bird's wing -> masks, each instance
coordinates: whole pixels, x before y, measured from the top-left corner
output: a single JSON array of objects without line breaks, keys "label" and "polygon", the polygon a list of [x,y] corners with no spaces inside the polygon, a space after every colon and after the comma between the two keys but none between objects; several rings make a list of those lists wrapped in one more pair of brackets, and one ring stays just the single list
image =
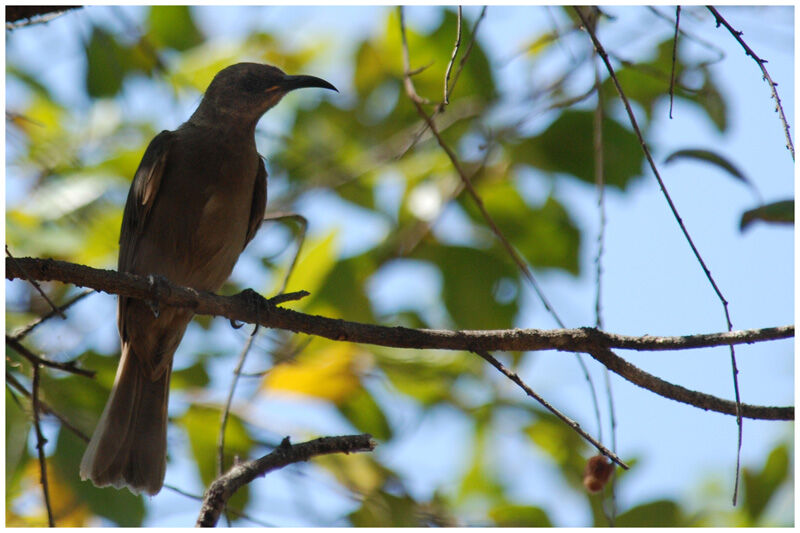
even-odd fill
[{"label": "bird's wing", "polygon": [[120,246],[118,265],[118,270],[125,271],[129,268],[135,255],[139,238],[146,224],[148,215],[156,199],[163,175],[170,148],[175,138],[175,134],[165,129],[151,141],[145,152],[133,179],[124,210],[119,242]]},{"label": "bird's wing", "polygon": [[253,239],[264,217],[267,199],[267,174],[263,160],[259,156],[259,164],[253,192],[247,233],[246,235],[245,246]]}]

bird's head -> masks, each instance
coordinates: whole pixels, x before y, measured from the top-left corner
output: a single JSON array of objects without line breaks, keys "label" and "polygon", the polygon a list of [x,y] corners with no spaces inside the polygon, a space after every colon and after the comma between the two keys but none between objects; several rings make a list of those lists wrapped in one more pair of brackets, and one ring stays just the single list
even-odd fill
[{"label": "bird's head", "polygon": [[210,84],[199,107],[197,112],[207,116],[229,117],[235,120],[255,124],[264,113],[279,102],[283,96],[294,89],[316,87],[338,91],[332,84],[320,78],[306,75],[288,75],[278,68],[270,65],[254,63],[237,63],[218,72]]}]

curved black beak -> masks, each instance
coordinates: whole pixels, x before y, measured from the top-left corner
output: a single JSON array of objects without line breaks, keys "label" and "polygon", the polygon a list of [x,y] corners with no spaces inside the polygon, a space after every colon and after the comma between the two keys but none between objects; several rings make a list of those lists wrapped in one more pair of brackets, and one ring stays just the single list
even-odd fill
[{"label": "curved black beak", "polygon": [[316,87],[338,91],[332,84],[318,77],[307,75],[286,75],[280,83],[281,88],[286,91],[290,91],[295,89]]}]

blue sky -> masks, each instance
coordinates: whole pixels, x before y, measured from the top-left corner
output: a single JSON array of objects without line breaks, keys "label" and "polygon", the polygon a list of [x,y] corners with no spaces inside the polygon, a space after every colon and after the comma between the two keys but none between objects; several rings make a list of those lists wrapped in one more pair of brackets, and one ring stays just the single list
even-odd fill
[{"label": "blue sky", "polygon": [[[793,163],[785,145],[783,131],[758,68],[724,29],[717,29],[709,18],[702,23],[685,14],[686,28],[723,50],[726,58],[712,68],[729,104],[730,129],[722,136],[695,107],[677,99],[670,121],[666,99],[657,106],[648,140],[670,194],[699,249],[728,301],[735,329],[791,324],[794,320],[794,237],[792,229],[756,224],[744,234],[738,230],[738,216],[757,202],[749,190],[722,172],[696,162],[661,163],[670,152],[687,147],[709,148],[727,156],[755,183],[766,202],[794,197]],[[606,330],[626,334],[674,335],[725,330],[723,310],[681,233],[648,169],[626,194],[608,191],[603,311]],[[705,412],[656,396],[614,376],[612,382],[618,420],[618,453],[642,458],[617,500],[622,508],[659,497],[687,496],[686,490],[711,477],[722,478],[723,500],[729,499],[735,465],[736,425],[734,417]],[[318,32],[332,33],[331,21],[341,37],[313,73],[332,81],[347,98],[350,74],[339,67],[361,35],[382,30],[386,7],[315,7],[198,8],[194,14],[208,37],[232,40],[254,26],[273,31],[291,43],[302,43]],[[13,31],[6,40],[8,57],[25,57],[32,71],[40,72],[65,101],[85,110],[80,91],[84,66],[81,40],[95,20],[118,25],[118,18],[99,6],[36,28]],[[378,452],[391,466],[408,474],[415,495],[428,496],[432,485],[462,470],[467,451],[452,450],[466,430],[460,420],[442,408],[427,415],[418,427],[407,426],[401,443]],[[594,188],[571,180],[557,180],[553,192],[566,206],[585,235],[581,255],[584,275],[578,279],[557,271],[536,274],[567,326],[594,325],[593,263],[598,222]],[[584,511],[575,512],[576,499],[561,483],[555,470],[539,452],[514,439],[501,439],[497,446],[514,461],[498,460],[520,500],[545,507],[558,525],[580,525],[588,518]],[[740,8],[722,11],[762,58],[779,87],[787,117],[794,117],[793,8],[786,7],[756,16]],[[634,364],[671,382],[727,398],[733,395],[728,349],[717,348],[684,352],[618,352]],[[751,404],[785,405],[794,404],[793,341],[737,347],[742,400]],[[528,357],[520,372],[524,381],[595,434],[595,422],[585,384],[571,355],[549,351]],[[507,59],[536,32],[550,30],[552,21],[544,7],[490,7],[479,34],[492,62]],[[342,250],[354,251],[366,241],[382,239],[382,230],[352,210],[319,194],[298,206],[311,220],[312,236],[340,226]],[[600,37],[607,46],[634,60],[673,31],[653,16],[648,26],[639,26],[645,17],[624,6],[607,9],[619,19],[601,30]],[[122,106],[126,113],[158,117],[158,126],[171,129],[186,119],[197,102],[196,94],[172,107],[166,95],[143,87],[141,92],[126,90]],[[744,420],[743,464],[759,467],[775,442],[794,433],[790,424]],[[287,483],[297,483],[298,474],[272,475],[255,489],[272,502],[259,515],[274,523],[306,525],[281,498]],[[276,399],[263,402],[264,413],[279,427],[282,416],[303,416],[322,432],[346,432],[346,427],[319,406],[293,410]],[[184,525],[196,512],[196,503],[166,491],[153,500],[153,525]],[[423,291],[437,283],[420,272],[395,272],[380,292],[380,305],[397,306],[412,282]],[[518,327],[557,327],[529,289]],[[332,516],[354,504],[335,490],[323,491],[315,505]],[[245,335],[219,322],[219,346],[237,352]],[[513,91],[523,67],[517,59],[499,71],[501,89]],[[94,297],[75,311],[96,320],[99,307],[114,314],[114,300]],[[406,12],[410,24],[436,25],[429,7],[410,7]],[[388,408],[392,421],[401,425],[415,415],[415,406],[401,402]],[[179,458],[167,473],[167,482],[181,486],[192,470]],[[116,334],[113,323],[92,332],[94,340],[113,352]],[[535,200],[550,193],[550,181],[532,175],[527,193]],[[6,191],[9,203],[22,200],[10,172]],[[9,85],[6,99],[9,110],[19,101],[20,95]],[[122,7],[132,20],[141,20],[142,12],[134,7]],[[269,114],[270,130],[280,122],[282,114]],[[602,383],[602,371],[591,363],[595,383]],[[473,21],[480,7],[468,6],[463,10]],[[672,17],[673,9],[662,5],[658,10]],[[233,276],[242,276],[246,265],[239,265]],[[541,65],[543,78],[548,77],[547,62]],[[625,47],[627,38],[641,45]],[[215,368],[227,376],[232,368]],[[183,436],[170,435],[179,445]]]}]

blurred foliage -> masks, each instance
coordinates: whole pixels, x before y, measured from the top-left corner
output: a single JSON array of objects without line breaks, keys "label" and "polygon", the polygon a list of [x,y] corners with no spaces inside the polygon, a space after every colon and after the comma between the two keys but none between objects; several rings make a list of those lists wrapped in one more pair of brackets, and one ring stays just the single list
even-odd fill
[{"label": "blurred foliage", "polygon": [[[271,179],[269,210],[291,210],[321,190],[387,228],[384,238],[343,256],[340,228],[310,234],[286,290],[308,290],[311,296],[286,306],[307,312],[360,321],[414,326],[488,329],[513,327],[522,303],[524,278],[495,238],[434,138],[420,132],[421,121],[404,92],[398,10],[388,8],[382,24],[352,47],[348,82],[340,97],[307,102],[293,111],[286,134],[259,128],[258,141],[275,143],[267,164]],[[142,84],[163,88],[175,107],[185,98],[195,103],[217,70],[240,60],[272,63],[291,73],[316,71],[332,40],[323,34],[313,44],[285,44],[278,36],[255,28],[225,41],[207,39],[188,6],[144,7],[140,23],[133,24],[115,10],[119,24],[100,23],[93,6],[66,14],[89,26],[83,41],[83,107],[66,104],[43,76],[8,58],[6,77],[23,88],[26,98],[19,109],[7,109],[7,172],[24,198],[6,206],[6,241],[13,254],[50,257],[106,268],[115,266],[121,211],[129,184],[146,144],[165,124],[127,115],[125,103]],[[255,358],[268,369],[247,402],[277,396],[309,398],[330,406],[351,431],[367,432],[389,446],[404,428],[395,426],[386,397],[412,404],[423,414],[445,406],[472,424],[471,456],[456,480],[431,491],[428,498],[416,497],[382,453],[323,457],[312,461],[311,473],[331,477],[342,492],[353,495],[353,507],[341,520],[355,526],[471,525],[537,527],[554,525],[548,510],[532,502],[517,501],[495,467],[494,425],[509,406],[523,413],[526,421],[515,434],[545,456],[591,513],[593,526],[609,524],[602,505],[609,493],[589,496],[580,484],[585,461],[593,452],[571,429],[515,393],[511,401],[483,362],[471,354],[389,349],[272,334]],[[464,18],[461,48],[454,64],[450,105],[435,119],[446,142],[454,149],[488,210],[505,236],[534,269],[549,269],[580,276],[579,248],[587,240],[553,187],[559,179],[594,184],[593,109],[580,102],[565,107],[560,103],[576,95],[566,82],[573,71],[591,68],[587,58],[569,66],[561,81],[527,96],[531,105],[550,110],[545,127],[535,132],[497,111],[513,103],[480,39],[472,43],[475,16]],[[147,510],[146,501],[124,490],[96,489],[76,476],[84,442],[70,430],[47,425],[49,480],[58,526],[90,525],[100,517],[119,526],[141,526]],[[170,429],[182,432],[204,487],[215,477],[222,402],[208,391],[230,380],[213,375],[211,355],[234,368],[233,352],[225,360],[213,350],[211,319],[203,318],[191,328],[209,343],[172,374],[173,396],[183,400]],[[616,526],[682,526],[709,523],[760,525],[775,494],[792,482],[789,445],[781,445],[772,452],[761,471],[743,471],[743,504],[734,512],[692,514],[672,499],[644,502],[618,513]],[[6,523],[12,526],[43,525],[47,519],[39,499],[38,465],[31,442],[30,402],[15,389],[6,388]],[[97,372],[95,379],[44,371],[41,383],[42,399],[88,435],[113,385],[116,360],[81,341],[70,355]],[[442,7],[440,19],[425,29],[408,26],[408,42],[417,93],[439,103],[457,26],[456,10]],[[625,193],[642,173],[643,156],[633,131],[613,116],[618,97],[608,78],[601,84],[605,183]],[[430,307],[378,311],[367,285],[404,260],[431,269],[442,283]],[[666,98],[672,65],[672,40],[658,43],[649,59],[624,63],[617,74],[629,97],[645,111],[645,134],[656,103]],[[690,101],[723,133],[728,126],[726,101],[707,65],[689,63],[677,56],[675,97]],[[260,416],[235,403],[226,431],[225,466],[262,453],[264,428]],[[270,294],[279,288],[289,264],[286,253],[268,257],[260,235],[247,251],[268,281],[257,290]],[[6,315],[10,331],[49,309],[30,288],[23,285]],[[534,36],[523,52],[531,70],[566,36],[554,32]],[[8,350],[6,371],[30,389],[31,373],[26,361]],[[746,214],[747,220],[785,220],[791,206],[774,204]],[[552,189],[541,201],[533,201],[522,186],[532,175]],[[248,510],[260,506],[247,487],[230,501],[230,509]],[[459,238],[438,230],[436,222],[447,212],[458,218]],[[54,301],[64,301],[72,292],[59,284],[44,284]],[[477,406],[464,400],[459,388],[476,388],[485,401]],[[47,333],[26,338],[24,342],[45,353]],[[617,487],[625,486],[625,475],[618,473]],[[77,333],[87,326],[68,321]],[[232,281],[225,290],[244,289]],[[394,182],[394,197],[384,190]],[[43,27],[17,31],[49,31]]]}]

